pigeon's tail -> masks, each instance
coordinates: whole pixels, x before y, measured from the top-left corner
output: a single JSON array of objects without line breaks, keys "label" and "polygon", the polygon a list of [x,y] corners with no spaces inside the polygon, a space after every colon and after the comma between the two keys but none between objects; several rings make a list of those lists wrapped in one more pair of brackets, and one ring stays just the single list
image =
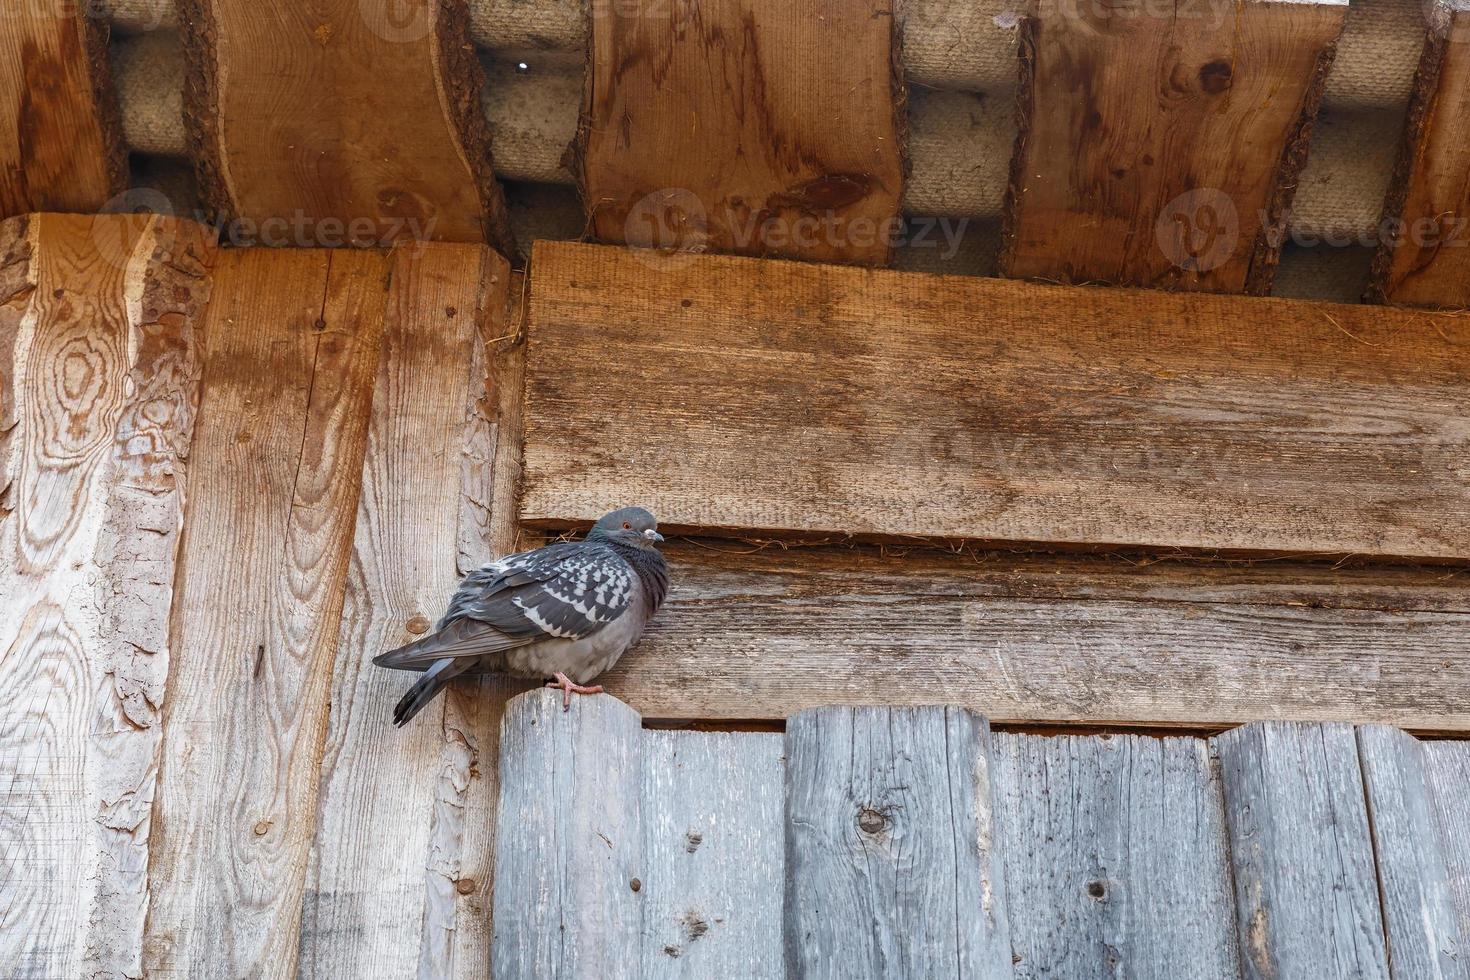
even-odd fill
[{"label": "pigeon's tail", "polygon": [[440,693],[452,679],[472,667],[475,661],[459,658],[448,658],[439,661],[429,668],[395,706],[393,718],[395,726],[403,727]]}]

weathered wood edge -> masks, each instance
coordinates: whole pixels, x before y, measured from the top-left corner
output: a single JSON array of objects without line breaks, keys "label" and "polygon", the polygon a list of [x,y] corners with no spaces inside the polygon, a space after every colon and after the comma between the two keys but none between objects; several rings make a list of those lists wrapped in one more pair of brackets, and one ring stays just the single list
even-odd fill
[{"label": "weathered wood edge", "polygon": [[182,43],[185,69],[183,96],[183,112],[186,140],[206,218],[218,226],[235,219],[238,210],[225,176],[226,167],[219,129],[220,121],[218,71],[218,24],[213,14],[215,0],[176,0],[179,31]]},{"label": "weathered wood edge", "polygon": [[1414,78],[1400,144],[1388,184],[1379,225],[1380,240],[1370,267],[1369,281],[1363,296],[1364,302],[1386,304],[1390,302],[1389,293],[1397,251],[1406,244],[1398,236],[1384,233],[1390,222],[1403,218],[1418,164],[1424,150],[1439,93],[1440,82],[1448,53],[1455,15],[1453,5],[1445,0],[1425,0],[1426,34]]},{"label": "weathered wood edge", "polygon": [[[103,19],[88,5],[77,5],[72,12],[79,25],[82,47],[92,88],[91,93],[98,117],[99,133],[109,187],[109,196],[123,193],[130,181],[127,144],[124,138],[118,94],[109,56],[111,22]],[[107,202],[98,202],[97,211]]]},{"label": "weathered wood edge", "polygon": [[1035,104],[1035,79],[1040,18],[1033,10],[1021,18],[1018,33],[1018,68],[1015,98],[1015,115],[1017,128],[1003,196],[1001,222],[1001,242],[997,260],[999,275],[1012,278],[1019,236],[1021,194],[1025,183],[1026,162]]},{"label": "weathered wood edge", "polygon": [[505,256],[514,256],[516,247],[503,190],[494,173],[491,133],[482,102],[486,81],[485,73],[469,35],[470,14],[468,0],[439,0],[435,28],[435,65],[448,129],[459,138],[467,165],[472,172],[480,202],[486,243]]},{"label": "weathered wood edge", "polygon": [[1339,40],[1346,23],[1347,5],[1343,3],[1315,3],[1303,3],[1302,7],[1319,8],[1325,13],[1337,8],[1337,32],[1318,54],[1312,77],[1305,90],[1296,121],[1287,134],[1268,197],[1266,209],[1246,271],[1243,292],[1248,295],[1267,295],[1271,292],[1282,248],[1286,239],[1291,206],[1301,174],[1306,166],[1316,120],[1319,113],[1328,77],[1335,61]]}]

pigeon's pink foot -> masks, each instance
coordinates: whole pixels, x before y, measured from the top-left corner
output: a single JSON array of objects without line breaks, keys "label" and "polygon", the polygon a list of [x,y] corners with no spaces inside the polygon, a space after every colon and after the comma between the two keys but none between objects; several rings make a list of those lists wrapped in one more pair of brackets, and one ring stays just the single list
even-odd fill
[{"label": "pigeon's pink foot", "polygon": [[575,684],[562,672],[558,672],[554,675],[556,680],[547,683],[548,687],[560,688],[563,692],[563,705],[564,711],[568,711],[570,707],[572,694],[587,695],[592,695],[604,693],[604,689],[601,685],[589,686],[583,686]]}]

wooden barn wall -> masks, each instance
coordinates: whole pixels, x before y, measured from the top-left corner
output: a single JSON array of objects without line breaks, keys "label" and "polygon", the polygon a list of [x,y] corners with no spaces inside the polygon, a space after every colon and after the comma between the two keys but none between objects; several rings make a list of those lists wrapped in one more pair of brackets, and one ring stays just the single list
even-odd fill
[{"label": "wooden barn wall", "polygon": [[[530,450],[527,514],[556,531],[631,493],[673,517],[674,598],[643,644],[605,679],[611,690],[650,720],[771,725],[816,704],[955,702],[1004,721],[1213,730],[1257,719],[1382,722],[1435,733],[1470,732],[1462,649],[1470,624],[1459,496],[1421,494],[1413,521],[1385,525],[1379,553],[1398,564],[1346,560],[1330,521],[1270,560],[1231,560],[1139,536],[1125,553],[1052,554],[1054,528],[1037,522],[1026,553],[986,544],[988,523],[954,509],[958,542],[889,535],[905,511],[875,509],[834,481],[825,508],[881,522],[812,529],[759,520],[720,474],[742,458],[722,433],[744,410],[731,402],[705,421],[590,443],[575,499],[547,493],[546,467],[585,426],[569,401],[596,349],[646,385],[685,356],[663,341],[624,355],[617,332],[653,330],[610,305],[651,268],[624,268],[624,287],[602,288],[594,272],[622,252],[587,246],[550,256],[521,316],[522,284],[482,245],[427,244],[363,251],[217,249],[197,226],[161,218],[35,216],[7,221],[0,244],[0,549],[0,630],[0,827],[4,827],[0,964],[19,974],[483,976],[488,967],[500,711],[515,686],[484,678],[459,685],[405,731],[391,729],[391,707],[411,679],[368,666],[372,656],[429,628],[461,572],[537,537],[517,529],[522,437]],[[1465,434],[1463,403],[1434,386],[1463,368],[1464,329],[1451,318],[1406,321],[1395,341],[1329,304],[1283,304],[1306,322],[1344,338],[1339,398],[1379,405],[1376,422],[1342,430],[1421,460],[1368,476],[1326,467],[1313,477],[1368,510],[1432,476]],[[807,310],[765,311],[748,291],[666,296],[675,309],[749,320],[767,340],[840,326],[855,270],[722,259],[755,270],[829,277]],[[1226,432],[1243,407],[1239,391],[1165,364]],[[1205,489],[1177,495],[1174,521],[1248,522],[1249,513],[1212,510]],[[1302,368],[1271,380],[1283,419],[1311,418]],[[1187,300],[1199,316],[1215,315],[1197,298],[1130,293],[1135,308]],[[1413,395],[1435,412],[1403,425],[1388,408]],[[822,360],[801,368],[814,395],[842,365]],[[549,402],[549,366],[583,353]],[[1354,356],[1385,367],[1374,385],[1353,377]],[[767,433],[775,452],[803,437],[784,423]],[[974,395],[1002,376],[969,363]],[[597,314],[585,337],[568,331],[578,307]],[[641,460],[646,482],[629,485],[623,459]],[[753,360],[731,333],[724,363]],[[955,476],[974,477],[975,459],[949,456]],[[1432,555],[1389,543],[1439,541]],[[577,286],[557,276],[561,266],[587,273]],[[610,419],[640,402],[602,403]],[[523,374],[534,396],[521,418]],[[1399,359],[1409,335],[1419,358]]]},{"label": "wooden barn wall", "polygon": [[485,903],[493,850],[488,826],[466,816],[493,805],[497,728],[497,693],[468,684],[434,706],[430,721],[397,738],[381,725],[400,693],[398,677],[364,668],[368,654],[419,632],[463,571],[515,542],[503,456],[517,440],[500,429],[500,394],[518,392],[513,356],[502,358],[511,293],[507,263],[481,246],[409,245],[390,251],[217,250],[200,227],[172,220],[38,215],[3,225],[3,405],[0,616],[0,760],[5,871],[0,883],[0,971],[7,975],[364,976],[483,976],[488,962]]}]

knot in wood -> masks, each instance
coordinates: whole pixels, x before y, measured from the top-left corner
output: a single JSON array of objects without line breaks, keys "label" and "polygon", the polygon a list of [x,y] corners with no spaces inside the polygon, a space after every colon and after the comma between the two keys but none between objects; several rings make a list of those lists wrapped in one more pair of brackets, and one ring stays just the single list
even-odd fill
[{"label": "knot in wood", "polygon": [[405,628],[408,632],[416,635],[424,633],[428,631],[430,625],[427,619],[423,615],[419,614],[414,616],[405,623]]},{"label": "knot in wood", "polygon": [[457,892],[462,895],[466,895],[470,894],[475,890],[476,884],[472,878],[460,878],[455,883]]},{"label": "knot in wood", "polygon": [[858,812],[857,821],[860,830],[866,834],[875,835],[881,832],[886,828],[888,820],[881,812],[870,807],[864,807]]}]

